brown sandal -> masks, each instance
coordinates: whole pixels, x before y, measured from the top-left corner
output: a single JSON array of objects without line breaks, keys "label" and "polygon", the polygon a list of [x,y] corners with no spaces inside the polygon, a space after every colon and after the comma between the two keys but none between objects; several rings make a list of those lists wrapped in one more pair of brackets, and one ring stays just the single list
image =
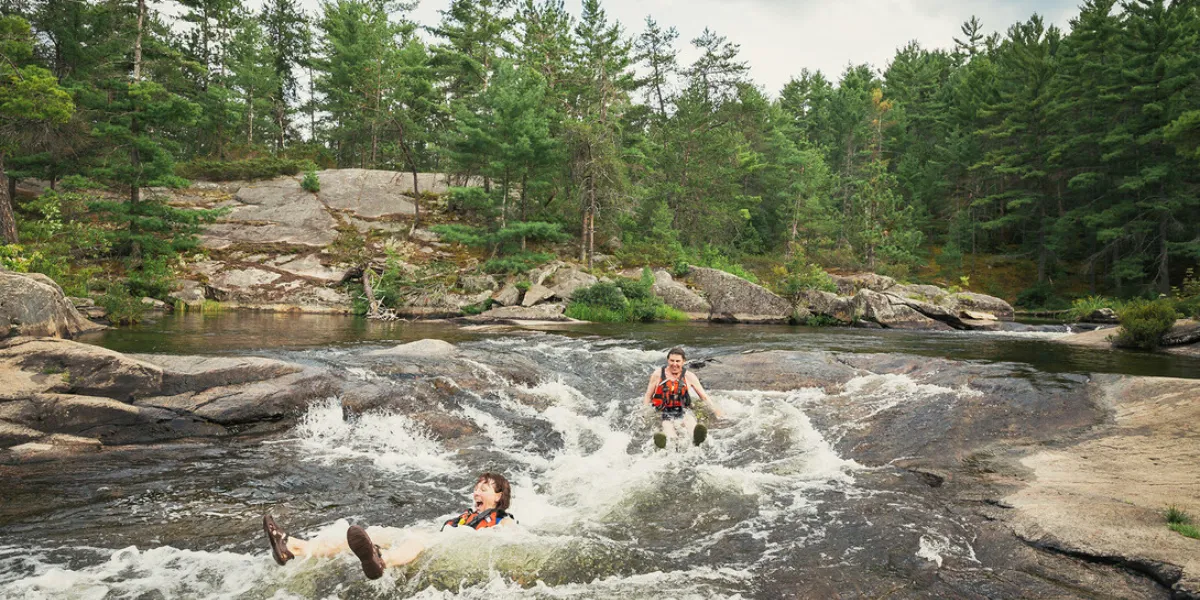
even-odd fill
[{"label": "brown sandal", "polygon": [[347,542],[349,547],[360,560],[364,573],[368,579],[377,579],[383,576],[385,564],[380,554],[378,546],[374,545],[366,531],[361,527],[356,525],[349,528],[347,532]]},{"label": "brown sandal", "polygon": [[288,534],[277,526],[272,517],[268,514],[263,516],[263,527],[271,547],[273,559],[280,565],[284,565],[296,556],[287,548]]}]

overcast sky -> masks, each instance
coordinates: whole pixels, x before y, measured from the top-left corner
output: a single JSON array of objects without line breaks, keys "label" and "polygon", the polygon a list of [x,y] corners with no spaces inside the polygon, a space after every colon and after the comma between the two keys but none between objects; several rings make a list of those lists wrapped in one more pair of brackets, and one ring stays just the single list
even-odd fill
[{"label": "overcast sky", "polygon": [[[870,63],[878,69],[884,68],[898,48],[915,39],[925,47],[951,47],[962,23],[974,15],[979,17],[986,32],[1005,31],[1011,24],[1028,19],[1035,12],[1066,30],[1081,0],[606,0],[602,3],[610,18],[621,22],[629,36],[641,33],[646,16],[651,16],[663,27],[674,26],[680,33],[681,62],[686,63],[695,56],[689,42],[707,27],[741,46],[743,60],[749,63],[754,80],[773,96],[803,68],[821,71],[835,81],[848,64]],[[411,18],[424,26],[436,24],[450,0],[422,0]],[[578,16],[581,0],[566,0],[566,7]],[[314,12],[318,9],[318,0],[301,0],[307,9]]]}]

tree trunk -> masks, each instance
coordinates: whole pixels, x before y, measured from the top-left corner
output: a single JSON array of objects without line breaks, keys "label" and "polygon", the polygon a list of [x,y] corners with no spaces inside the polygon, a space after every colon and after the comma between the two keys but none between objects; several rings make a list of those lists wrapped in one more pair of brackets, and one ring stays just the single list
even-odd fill
[{"label": "tree trunk", "polygon": [[1163,211],[1160,217],[1159,229],[1160,243],[1160,248],[1158,260],[1159,266],[1158,273],[1156,279],[1158,291],[1162,294],[1166,294],[1170,292],[1169,278],[1169,244],[1168,240],[1169,226],[1169,212]]},{"label": "tree trunk", "polygon": [[247,124],[248,128],[248,135],[247,139],[249,147],[253,145],[253,129],[254,115],[253,92],[253,87],[248,90],[247,106],[248,112],[248,120]]},{"label": "tree trunk", "polygon": [[13,186],[9,185],[12,181],[4,171],[4,156],[0,153],[0,188],[3,192],[0,196],[0,236],[5,244],[15,244],[19,242],[15,218],[12,205],[13,197],[11,190]]}]

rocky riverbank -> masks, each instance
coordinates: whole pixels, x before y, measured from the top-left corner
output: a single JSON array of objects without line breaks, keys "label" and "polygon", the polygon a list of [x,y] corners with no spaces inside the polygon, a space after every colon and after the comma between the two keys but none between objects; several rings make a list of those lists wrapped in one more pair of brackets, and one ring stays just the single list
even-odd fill
[{"label": "rocky riverbank", "polygon": [[[563,261],[554,262],[516,276],[499,277],[479,272],[480,259],[461,247],[441,241],[436,233],[411,226],[420,203],[426,216],[445,211],[442,196],[452,183],[442,174],[420,174],[417,179],[393,172],[354,169],[320,171],[320,192],[312,193],[301,189],[298,176],[255,182],[198,183],[185,190],[165,190],[174,205],[227,210],[221,220],[206,227],[201,239],[205,252],[188,260],[173,299],[190,307],[217,300],[226,308],[323,313],[350,313],[363,288],[358,279],[366,267],[382,271],[389,256],[395,265],[413,279],[437,281],[424,293],[411,294],[397,310],[399,316],[413,318],[460,317],[490,307],[477,321],[560,320],[574,290],[618,274],[639,277],[641,271],[621,272],[611,263],[590,273]],[[998,330],[1013,319],[1014,309],[1000,298],[924,285],[906,285],[872,273],[835,277],[837,293],[811,290],[788,298],[723,271],[695,266],[678,278],[661,269],[654,272],[654,293],[692,319],[731,322],[805,322],[817,317],[827,323],[916,330]],[[453,263],[457,272],[426,274],[427,267]]]}]

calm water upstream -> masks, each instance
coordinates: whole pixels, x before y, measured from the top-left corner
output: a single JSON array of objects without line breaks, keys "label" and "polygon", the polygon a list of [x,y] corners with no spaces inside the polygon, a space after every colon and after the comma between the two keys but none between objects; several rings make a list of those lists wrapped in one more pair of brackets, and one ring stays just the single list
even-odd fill
[{"label": "calm water upstream", "polygon": [[[350,318],[232,313],[206,317],[186,315],[94,336],[87,341],[125,352],[267,356],[325,365],[372,386],[399,377],[363,361],[364,352],[423,338],[441,338],[484,357],[471,364],[495,389],[482,395],[459,390],[429,410],[444,410],[477,426],[484,439],[467,447],[447,447],[402,414],[374,411],[346,420],[338,397],[314,404],[293,428],[275,435],[119,451],[71,461],[0,468],[0,598],[545,598],[876,597],[927,569],[954,569],[964,580],[961,589],[937,584],[918,597],[960,597],[990,578],[975,526],[898,473],[844,459],[804,410],[829,398],[823,390],[715,392],[731,417],[715,428],[709,444],[676,452],[656,452],[649,441],[650,421],[636,407],[650,370],[663,361],[665,348],[685,344],[695,358],[766,349],[915,354],[961,360],[1012,363],[1015,371],[1046,374],[1105,372],[1178,377],[1200,377],[1200,361],[1178,357],[1081,349],[1054,343],[1054,334],[947,334],[731,325],[558,326],[540,331],[469,329],[443,323],[376,323]],[[282,568],[272,563],[258,521],[265,511],[299,536],[343,535],[348,522],[396,526],[395,536],[429,535],[434,543],[416,564],[369,583],[351,558],[297,560]],[[436,533],[436,523],[465,507],[475,474],[488,469],[504,471],[515,484],[516,531]],[[921,383],[902,375],[863,375],[843,386],[864,407],[974,394]],[[496,375],[499,361],[516,355],[559,374],[525,386]]]}]

